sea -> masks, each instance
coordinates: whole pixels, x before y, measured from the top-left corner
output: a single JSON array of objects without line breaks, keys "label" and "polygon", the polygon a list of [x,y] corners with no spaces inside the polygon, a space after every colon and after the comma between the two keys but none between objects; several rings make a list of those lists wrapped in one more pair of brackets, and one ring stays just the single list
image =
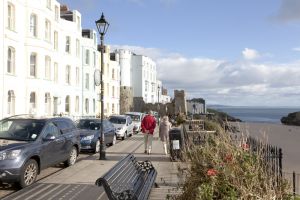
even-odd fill
[{"label": "sea", "polygon": [[281,123],[280,119],[285,116],[286,116],[290,113],[295,112],[300,112],[300,107],[281,107],[283,108],[277,107],[257,107],[235,106],[221,106],[217,105],[219,106],[208,106],[208,108],[211,108],[220,111],[222,111],[236,118],[240,119],[244,122],[251,122],[272,123]]}]

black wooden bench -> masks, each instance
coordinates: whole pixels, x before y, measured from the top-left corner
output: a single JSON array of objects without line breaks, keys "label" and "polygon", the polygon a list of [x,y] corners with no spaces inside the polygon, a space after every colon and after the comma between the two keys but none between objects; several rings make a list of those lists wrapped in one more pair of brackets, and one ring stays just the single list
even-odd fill
[{"label": "black wooden bench", "polygon": [[107,195],[110,200],[144,200],[148,199],[152,186],[154,185],[157,173],[150,161],[137,161],[135,157],[131,154],[130,154],[123,158],[116,164],[105,174],[101,177],[96,180],[96,185],[103,186]]}]

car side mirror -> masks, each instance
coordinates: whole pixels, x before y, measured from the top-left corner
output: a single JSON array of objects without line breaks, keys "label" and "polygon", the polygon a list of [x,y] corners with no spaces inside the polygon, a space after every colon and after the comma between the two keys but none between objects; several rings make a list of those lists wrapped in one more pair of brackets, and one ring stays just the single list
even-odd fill
[{"label": "car side mirror", "polygon": [[51,134],[47,134],[47,135],[44,139],[43,137],[43,141],[52,141],[56,139],[56,137],[55,136]]}]

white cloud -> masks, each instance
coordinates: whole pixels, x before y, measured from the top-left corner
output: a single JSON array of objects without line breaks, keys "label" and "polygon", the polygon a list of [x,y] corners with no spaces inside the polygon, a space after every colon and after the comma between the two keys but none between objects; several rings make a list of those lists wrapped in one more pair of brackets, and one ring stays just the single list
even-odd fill
[{"label": "white cloud", "polygon": [[[164,87],[166,87],[172,97],[174,89],[182,89],[186,90],[189,98],[198,97],[202,97],[206,99],[208,103],[214,103],[238,105],[272,105],[276,106],[281,105],[299,105],[300,93],[300,61],[296,61],[292,63],[276,64],[254,63],[247,61],[228,61],[197,57],[198,58],[188,58],[179,54],[170,53],[166,51],[155,48],[148,48],[127,46],[127,48],[138,54],[147,55],[157,62],[158,77],[163,83]],[[113,46],[116,47],[125,47],[123,46]]]},{"label": "white cloud", "polygon": [[291,50],[295,51],[300,51],[300,47],[296,47]]},{"label": "white cloud", "polygon": [[245,48],[242,52],[244,58],[248,60],[253,60],[259,58],[260,56],[258,52],[259,51],[257,51],[253,49]]}]

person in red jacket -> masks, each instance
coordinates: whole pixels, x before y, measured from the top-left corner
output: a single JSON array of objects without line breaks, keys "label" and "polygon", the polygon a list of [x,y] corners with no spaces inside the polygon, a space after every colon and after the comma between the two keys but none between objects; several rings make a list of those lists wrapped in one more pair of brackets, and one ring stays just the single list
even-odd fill
[{"label": "person in red jacket", "polygon": [[152,111],[148,111],[148,113],[143,119],[141,125],[142,131],[144,134],[144,138],[145,152],[143,153],[146,153],[150,154],[151,153],[152,143],[153,136],[155,127],[156,127],[156,121],[153,115],[152,116]]}]

